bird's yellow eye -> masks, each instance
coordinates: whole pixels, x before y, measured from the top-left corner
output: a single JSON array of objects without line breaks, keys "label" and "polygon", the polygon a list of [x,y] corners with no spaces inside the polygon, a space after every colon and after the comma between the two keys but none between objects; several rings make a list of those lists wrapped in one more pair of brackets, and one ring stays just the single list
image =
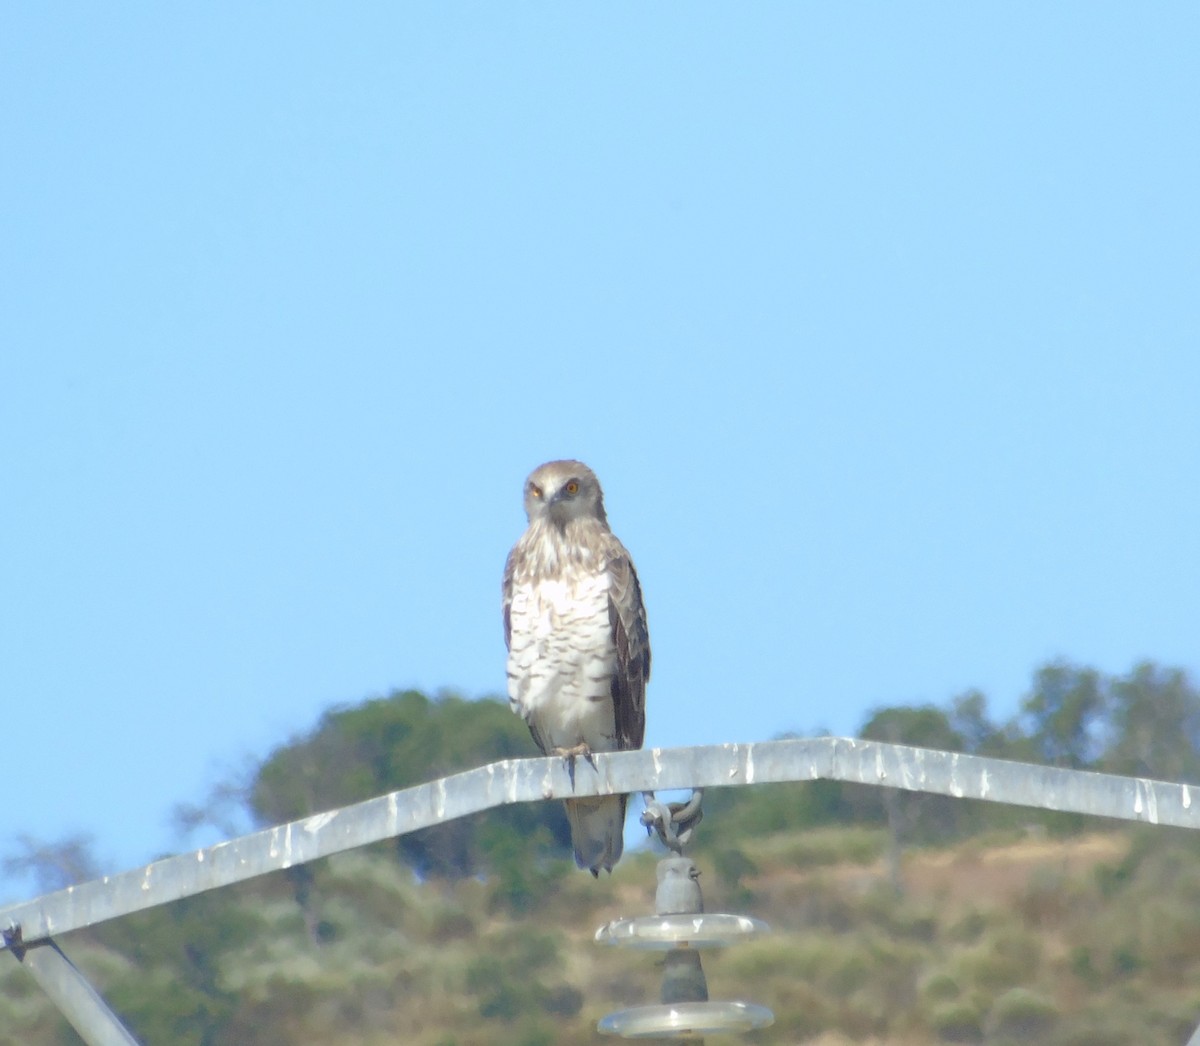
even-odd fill
[{"label": "bird's yellow eye", "polygon": [[573,495],[577,494],[579,489],[579,483],[575,479],[566,484],[565,490],[568,494]]},{"label": "bird's yellow eye", "polygon": [[532,497],[537,498],[542,498],[542,489],[535,484],[530,484],[529,491]]}]

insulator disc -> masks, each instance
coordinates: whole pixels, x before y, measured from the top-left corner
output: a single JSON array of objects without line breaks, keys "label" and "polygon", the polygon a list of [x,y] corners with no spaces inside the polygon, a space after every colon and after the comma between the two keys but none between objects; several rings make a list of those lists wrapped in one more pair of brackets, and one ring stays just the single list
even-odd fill
[{"label": "insulator disc", "polygon": [[636,1007],[611,1014],[602,1019],[597,1026],[600,1033],[628,1038],[695,1038],[707,1035],[742,1033],[771,1025],[775,1019],[773,1013],[765,1007],[739,1002],[710,1001]]},{"label": "insulator disc", "polygon": [[679,947],[706,948],[718,947],[736,943],[769,932],[769,926],[760,920],[738,915],[722,914],[678,914],[662,916],[648,916],[614,921],[599,929],[594,937],[598,942],[649,950],[668,950]]}]

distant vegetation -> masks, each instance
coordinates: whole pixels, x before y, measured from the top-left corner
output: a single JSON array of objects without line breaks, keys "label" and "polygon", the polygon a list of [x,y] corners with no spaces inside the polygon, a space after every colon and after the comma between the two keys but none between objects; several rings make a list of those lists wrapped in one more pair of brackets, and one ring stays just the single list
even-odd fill
[{"label": "distant vegetation", "polygon": [[[747,1042],[1156,1044],[1185,1042],[1200,1017],[1200,840],[1181,830],[1117,827],[1094,819],[828,782],[708,791],[695,849],[710,910],[742,911],[772,922],[774,935],[705,959],[712,996],[757,1001],[774,1008],[779,1023]],[[600,948],[590,940],[595,927],[619,915],[652,910],[655,854],[628,854],[613,877],[598,881],[574,871],[559,803],[514,806],[103,925],[62,942],[145,1044],[413,1044],[429,1046],[598,1042],[594,1022],[608,1010],[656,1000],[659,976],[652,957]],[[863,737],[1006,758],[1200,783],[1200,696],[1184,673],[1146,663],[1117,678],[1062,662],[1041,668],[1012,722],[992,722],[983,695],[972,691],[941,706],[879,708],[862,725]],[[495,760],[537,754],[524,727],[501,702],[426,697],[411,691],[327,712],[310,733],[279,747],[242,779],[223,782],[204,803],[177,811],[182,826],[277,823]],[[79,1042],[26,975],[11,962],[0,966],[0,1040],[43,1046]],[[49,889],[94,872],[85,836],[53,843],[22,836],[4,863]]]}]

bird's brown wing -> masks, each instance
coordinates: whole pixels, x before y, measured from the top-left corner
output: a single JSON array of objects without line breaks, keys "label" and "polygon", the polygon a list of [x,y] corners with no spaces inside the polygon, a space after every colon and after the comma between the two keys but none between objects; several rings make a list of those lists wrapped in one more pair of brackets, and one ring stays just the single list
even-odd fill
[{"label": "bird's brown wing", "polygon": [[642,746],[645,726],[645,687],[650,674],[650,651],[647,622],[638,577],[627,552],[618,545],[618,553],[609,559],[607,569],[610,577],[609,598],[609,617],[617,653],[617,662],[611,686],[618,748],[622,750],[637,749]]}]

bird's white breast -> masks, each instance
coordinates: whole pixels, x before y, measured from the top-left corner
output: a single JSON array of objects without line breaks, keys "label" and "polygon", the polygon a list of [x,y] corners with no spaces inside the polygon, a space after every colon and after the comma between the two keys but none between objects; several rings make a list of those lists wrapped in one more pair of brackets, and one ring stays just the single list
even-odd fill
[{"label": "bird's white breast", "polygon": [[510,610],[511,637],[508,664],[508,689],[511,704],[532,726],[547,746],[568,748],[584,742],[596,752],[615,748],[615,727],[610,687],[617,657],[609,616],[609,574],[576,568],[562,571],[557,577],[515,581]]}]

